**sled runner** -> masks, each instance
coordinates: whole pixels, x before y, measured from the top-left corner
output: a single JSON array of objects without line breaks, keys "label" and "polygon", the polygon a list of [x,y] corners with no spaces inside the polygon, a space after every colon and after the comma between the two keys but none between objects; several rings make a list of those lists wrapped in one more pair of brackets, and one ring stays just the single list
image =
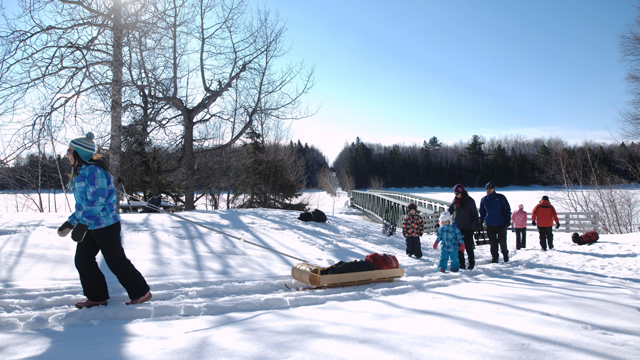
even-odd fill
[{"label": "sled runner", "polygon": [[338,274],[320,275],[319,274],[322,267],[307,263],[298,263],[292,269],[292,277],[301,282],[317,287],[323,287],[327,288],[351,286],[382,282],[391,282],[396,278],[404,276],[404,268],[395,268],[391,269],[364,271]]}]

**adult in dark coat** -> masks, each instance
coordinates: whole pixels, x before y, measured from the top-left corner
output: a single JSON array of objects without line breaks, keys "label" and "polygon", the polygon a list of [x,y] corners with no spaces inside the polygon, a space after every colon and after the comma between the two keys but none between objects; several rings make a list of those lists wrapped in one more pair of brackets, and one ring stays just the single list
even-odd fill
[{"label": "adult in dark coat", "polygon": [[[470,197],[462,184],[458,184],[454,186],[454,193],[455,197],[448,208],[449,213],[452,215],[453,221],[461,231],[465,245],[468,259],[468,269],[473,269],[475,265],[474,245],[473,234],[475,229],[479,229],[479,217],[475,201]],[[466,269],[464,251],[458,251],[458,256],[461,269]]]},{"label": "adult in dark coat", "polygon": [[510,224],[511,212],[510,206],[505,196],[496,192],[493,183],[490,182],[485,185],[487,195],[481,199],[480,208],[480,220],[481,224],[486,221],[488,235],[491,249],[492,263],[497,263],[499,255],[498,250],[499,245],[502,253],[504,262],[509,262],[507,243],[507,228]]}]

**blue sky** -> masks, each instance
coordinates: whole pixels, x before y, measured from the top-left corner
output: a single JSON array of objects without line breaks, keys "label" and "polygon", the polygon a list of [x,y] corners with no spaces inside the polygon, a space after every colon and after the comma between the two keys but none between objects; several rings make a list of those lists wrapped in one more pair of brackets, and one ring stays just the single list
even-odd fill
[{"label": "blue sky", "polygon": [[623,109],[629,97],[624,79],[625,67],[620,60],[618,39],[638,13],[635,1],[605,0],[474,1],[470,0],[376,1],[351,0],[335,1],[266,0],[264,4],[287,19],[287,39],[293,43],[292,58],[303,59],[316,70],[316,85],[307,100],[312,106],[322,104],[321,110],[313,118],[294,122],[292,138],[314,145],[332,162],[346,142],[352,143],[358,135],[364,142],[418,144],[434,136],[447,143],[469,140],[474,133],[488,138],[515,135],[530,137],[561,137],[572,143],[588,140],[608,142],[619,133],[618,110]]}]

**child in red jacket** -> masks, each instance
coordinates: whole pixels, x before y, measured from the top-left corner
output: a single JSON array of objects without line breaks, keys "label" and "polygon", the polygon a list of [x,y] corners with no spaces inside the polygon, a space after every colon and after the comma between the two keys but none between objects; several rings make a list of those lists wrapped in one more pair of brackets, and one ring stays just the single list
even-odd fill
[{"label": "child in red jacket", "polygon": [[519,204],[519,209],[512,214],[511,219],[513,223],[516,234],[516,249],[518,250],[522,248],[526,248],[526,236],[527,216],[527,212],[522,209],[524,208],[523,204]]}]

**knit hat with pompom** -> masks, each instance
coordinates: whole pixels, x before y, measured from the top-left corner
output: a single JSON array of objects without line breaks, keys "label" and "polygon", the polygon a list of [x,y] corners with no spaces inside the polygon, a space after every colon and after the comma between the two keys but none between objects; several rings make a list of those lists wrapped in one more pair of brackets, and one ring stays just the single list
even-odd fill
[{"label": "knit hat with pompom", "polygon": [[451,215],[448,211],[444,211],[446,212],[441,213],[439,220],[440,224],[442,225],[443,222],[448,221],[451,223],[452,219]]},{"label": "knit hat with pompom", "polygon": [[93,140],[94,138],[94,133],[88,132],[85,137],[73,139],[70,143],[69,146],[73,148],[86,163],[90,162],[92,158],[96,151],[96,146]]}]

